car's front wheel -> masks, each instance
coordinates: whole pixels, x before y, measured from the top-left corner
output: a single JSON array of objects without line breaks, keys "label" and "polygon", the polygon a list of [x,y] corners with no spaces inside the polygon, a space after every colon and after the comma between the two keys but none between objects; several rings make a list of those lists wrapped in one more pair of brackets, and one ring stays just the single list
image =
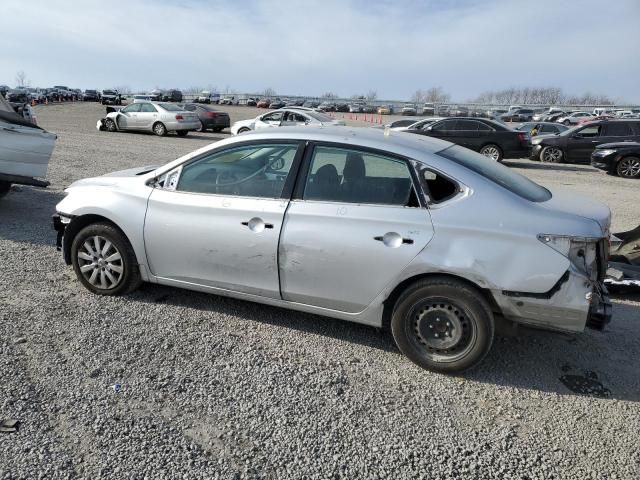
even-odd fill
[{"label": "car's front wheel", "polygon": [[621,177],[628,178],[640,178],[640,158],[631,156],[622,159],[617,163],[616,170],[617,174]]},{"label": "car's front wheel", "polygon": [[493,144],[489,144],[481,147],[480,153],[485,156],[499,162],[502,161],[503,155],[502,151],[498,145]]},{"label": "car's front wheel", "polygon": [[104,123],[105,129],[110,132],[115,132],[117,131],[117,127],[113,119],[106,119]]},{"label": "car's front wheel", "polygon": [[563,157],[563,152],[560,148],[552,146],[544,147],[540,153],[540,160],[543,162],[554,163],[558,163],[562,161]]},{"label": "car's front wheel", "polygon": [[72,264],[77,277],[86,288],[92,292],[101,295],[120,295],[132,291],[140,285],[141,281],[135,254],[127,238],[114,226],[108,223],[96,223],[84,227],[73,239],[71,249]]},{"label": "car's front wheel", "polygon": [[250,129],[246,127],[243,127],[238,130],[239,135],[241,133],[242,133],[250,131]]},{"label": "car's front wheel", "polygon": [[168,133],[167,132],[166,128],[163,123],[159,122],[158,122],[153,125],[153,132],[158,136],[164,136]]},{"label": "car's front wheel", "polygon": [[493,341],[495,327],[492,310],[483,295],[471,286],[461,281],[446,277],[435,277],[416,282],[405,291],[396,302],[392,315],[391,324],[392,333],[398,347],[408,358],[421,367],[438,372],[449,373],[460,372],[479,364],[489,351]]}]

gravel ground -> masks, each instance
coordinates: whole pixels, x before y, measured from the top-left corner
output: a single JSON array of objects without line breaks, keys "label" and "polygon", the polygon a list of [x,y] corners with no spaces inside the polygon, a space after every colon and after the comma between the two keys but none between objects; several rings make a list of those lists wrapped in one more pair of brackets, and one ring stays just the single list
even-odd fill
[{"label": "gravel ground", "polygon": [[[588,331],[576,336],[527,331],[517,337],[499,337],[482,367],[460,378],[421,371],[398,352],[389,336],[372,328],[235,300],[152,285],[124,298],[99,298],[84,290],[54,248],[50,218],[65,186],[75,179],[129,167],[166,162],[227,134],[195,134],[185,138],[97,132],[94,126],[103,109],[96,104],[38,107],[40,124],[60,135],[50,166],[51,187],[45,190],[18,186],[0,202],[0,366],[4,386],[0,391],[0,419],[13,418],[21,422],[17,433],[0,433],[0,479],[69,478],[225,478],[313,479],[318,478],[636,479],[640,477],[640,333],[640,297],[616,298],[613,322],[605,333]],[[552,170],[524,160],[508,163],[544,185],[564,185],[608,202],[614,212],[614,231],[638,225],[637,182],[621,180],[582,166],[555,166]],[[255,109],[229,106],[232,120],[254,116]]]}]

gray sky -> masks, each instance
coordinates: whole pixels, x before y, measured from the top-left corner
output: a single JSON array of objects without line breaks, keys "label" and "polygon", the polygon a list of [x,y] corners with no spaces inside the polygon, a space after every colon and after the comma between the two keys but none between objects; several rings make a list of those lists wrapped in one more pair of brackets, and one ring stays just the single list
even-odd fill
[{"label": "gray sky", "polygon": [[259,92],[270,86],[281,94],[320,95],[330,91],[342,96],[376,90],[379,98],[396,99],[409,98],[416,89],[442,85],[455,101],[467,100],[482,92],[514,86],[560,86],[566,94],[601,93],[617,99],[640,103],[640,0],[403,0],[267,0],[218,1],[196,0],[60,1],[27,0],[4,3],[0,20],[3,47],[0,62],[0,84],[14,85],[16,71],[24,70],[33,86],[67,85],[73,88],[101,88],[125,84],[137,92],[159,87],[215,86],[221,91],[228,87],[239,92]]}]

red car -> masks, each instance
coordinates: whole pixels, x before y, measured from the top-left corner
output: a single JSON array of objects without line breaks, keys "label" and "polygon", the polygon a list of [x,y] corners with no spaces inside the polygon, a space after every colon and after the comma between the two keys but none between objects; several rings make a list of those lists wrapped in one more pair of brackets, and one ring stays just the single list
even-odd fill
[{"label": "red car", "polygon": [[269,108],[271,101],[270,99],[262,99],[258,101],[257,106],[259,108]]}]

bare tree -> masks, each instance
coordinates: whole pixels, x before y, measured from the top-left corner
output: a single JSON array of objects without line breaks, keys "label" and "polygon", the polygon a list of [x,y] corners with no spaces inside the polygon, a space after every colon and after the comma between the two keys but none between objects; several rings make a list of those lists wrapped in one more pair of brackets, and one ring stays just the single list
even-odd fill
[{"label": "bare tree", "polygon": [[27,76],[25,72],[21,70],[21,71],[17,72],[15,79],[17,88],[18,87],[27,87],[31,84],[30,83],[27,78]]},{"label": "bare tree", "polygon": [[443,87],[432,87],[426,91],[424,99],[425,102],[434,103],[446,103],[450,101],[450,95],[444,91]]},{"label": "bare tree", "polygon": [[338,97],[339,96],[332,92],[327,92],[320,97],[323,99],[330,100],[334,100],[338,98]]},{"label": "bare tree", "polygon": [[271,97],[276,95],[276,91],[273,88],[269,87],[265,89],[262,94],[265,97]]},{"label": "bare tree", "polygon": [[131,88],[127,85],[122,85],[114,87],[115,90],[122,95],[130,95],[132,92]]},{"label": "bare tree", "polygon": [[423,90],[419,89],[414,92],[414,93],[411,97],[411,102],[414,103],[419,104],[425,102],[426,94]]},{"label": "bare tree", "polygon": [[375,101],[377,98],[377,91],[373,90],[370,90],[365,96],[367,101],[370,102]]}]

